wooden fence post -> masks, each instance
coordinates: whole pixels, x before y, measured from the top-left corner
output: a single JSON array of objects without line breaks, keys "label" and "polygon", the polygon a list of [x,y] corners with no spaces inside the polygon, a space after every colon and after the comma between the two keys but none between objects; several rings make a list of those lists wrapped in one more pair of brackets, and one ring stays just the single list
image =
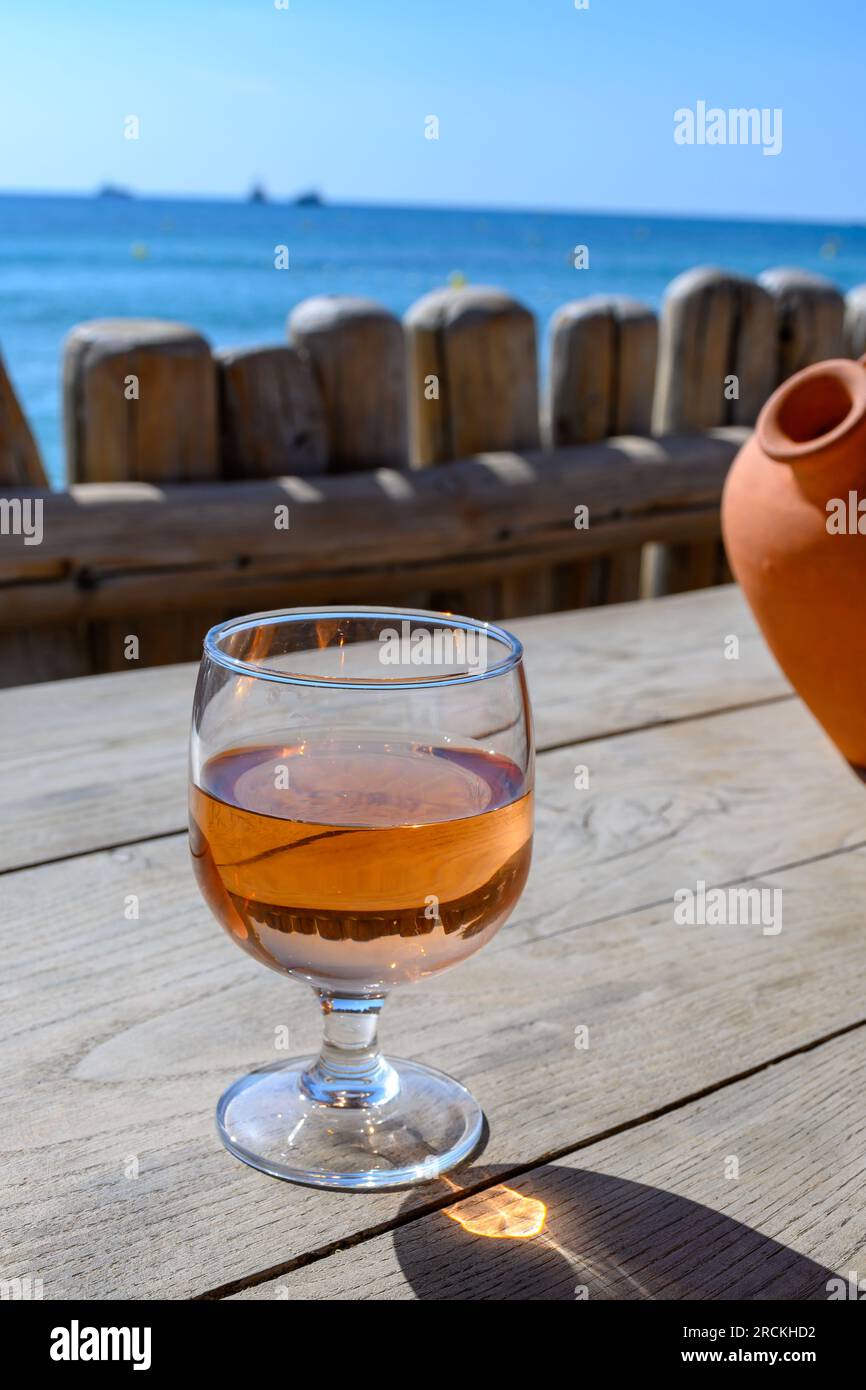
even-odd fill
[{"label": "wooden fence post", "polygon": [[405,468],[408,462],[408,440],[405,347],[401,322],[385,308],[370,300],[338,295],[312,297],[294,308],[287,324],[290,340],[309,363],[322,396],[329,442],[329,472],[350,472],[380,467]]},{"label": "wooden fence post", "polygon": [[[90,669],[83,623],[67,624],[37,628],[26,627],[0,633],[0,671],[3,685],[13,685],[86,674]],[[0,356],[0,489],[4,494],[22,489],[48,489],[48,484],[36,442],[3,361]],[[36,526],[36,514],[32,509],[39,499],[29,498],[27,504],[29,508],[28,526]],[[0,555],[4,539],[0,535]]]},{"label": "wooden fence post", "polygon": [[[563,305],[551,321],[550,369],[544,416],[544,431],[546,447],[556,448],[621,435],[642,435],[650,432],[658,331],[655,313],[642,303],[623,297],[596,296]],[[556,578],[558,607],[580,607],[599,602],[621,602],[639,597],[642,549],[633,547],[596,560],[558,567]]]},{"label": "wooden fence post", "polygon": [[[658,371],[653,411],[653,432],[699,431],[725,425],[752,424],[776,383],[776,321],[773,301],[768,291],[753,280],[710,267],[700,267],[681,274],[668,287],[661,318]],[[648,586],[655,595],[716,584],[726,576],[725,559],[721,543],[705,542],[691,545],[654,548]]]},{"label": "wooden fence post", "polygon": [[802,368],[820,361],[845,356],[845,302],[841,293],[831,281],[818,274],[793,268],[782,267],[768,270],[761,274],[758,281],[772,295],[776,313],[778,342],[775,386]]},{"label": "wooden fence post", "polygon": [[704,429],[723,425],[754,423],[762,405],[774,388],[775,322],[773,302],[768,292],[754,281],[713,268],[702,267],[683,273],[668,286],[661,319],[658,372],[653,413],[654,433]]},{"label": "wooden fence post", "polygon": [[538,379],[535,323],[530,311],[502,291],[486,286],[436,290],[413,304],[405,316],[410,362],[410,392],[414,465],[425,466],[485,451],[536,448],[539,442]]},{"label": "wooden fence post", "polygon": [[634,300],[616,296],[595,296],[562,305],[551,321],[551,361],[545,423],[545,442],[552,448],[623,434],[641,435],[650,433],[658,333],[656,317],[652,309]]},{"label": "wooden fence post", "polygon": [[[534,317],[525,307],[497,288],[467,286],[434,291],[412,305],[404,318],[408,347],[413,466],[428,466],[487,451],[532,449],[539,444],[538,368]],[[444,592],[433,597],[442,608],[462,607],[473,615],[487,619],[544,611],[551,606],[552,570],[534,566],[461,593]]]},{"label": "wooden fence post", "polygon": [[845,302],[845,354],[853,358],[862,358],[866,352],[866,284],[861,284],[848,291]]},{"label": "wooden fence post", "polygon": [[47,480],[36,443],[28,422],[0,355],[0,484],[10,487],[30,487],[43,488],[48,486]]},{"label": "wooden fence post", "polygon": [[215,354],[218,372],[221,476],[232,479],[287,475],[306,475],[326,472],[328,461],[328,440],[322,401],[308,362],[297,350],[285,345],[224,350]]},{"label": "wooden fence post", "polygon": [[206,479],[217,474],[216,396],[215,369],[208,344],[202,336],[187,326],[159,320],[94,320],[74,328],[66,339],[63,373],[65,426],[69,482],[137,479],[170,482]]},{"label": "wooden fence post", "polygon": [[[150,481],[155,483],[201,481],[219,476],[217,437],[216,371],[208,342],[187,326],[158,320],[96,320],[75,327],[67,338],[63,374],[67,464],[70,482]],[[221,615],[210,611],[187,613],[169,612],[162,616],[95,622],[91,628],[91,644],[96,670],[120,670],[197,658],[205,630]]]}]

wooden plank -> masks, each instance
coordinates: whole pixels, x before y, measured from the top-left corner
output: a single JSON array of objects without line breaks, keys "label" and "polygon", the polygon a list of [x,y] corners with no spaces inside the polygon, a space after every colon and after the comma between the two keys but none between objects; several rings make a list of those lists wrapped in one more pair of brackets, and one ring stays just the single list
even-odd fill
[{"label": "wooden plank", "polygon": [[500,622],[507,622],[526,615],[548,613],[553,607],[553,588],[554,576],[552,568],[524,570],[504,575],[498,587],[498,599],[501,605]]},{"label": "wooden plank", "polygon": [[[728,467],[744,434],[735,428],[661,441],[626,437],[551,453],[491,454],[413,473],[386,470],[319,479],[295,478],[158,488],[144,483],[81,486],[65,494],[43,494],[44,538],[40,547],[28,547],[21,536],[4,536],[0,548],[1,626],[21,626],[58,620],[173,611],[226,602],[233,590],[267,583],[270,592],[335,581],[363,586],[397,570],[409,588],[450,588],[455,571],[465,586],[487,580],[478,569],[510,566],[517,570],[600,554],[648,541],[719,535],[719,499]],[[574,497],[589,509],[591,524],[581,530],[574,527]],[[63,579],[47,580],[52,562],[62,566]],[[129,536],[136,537],[135,555],[129,552]],[[289,515],[290,529],[276,523]]]},{"label": "wooden plank", "polygon": [[218,378],[221,476],[234,479],[290,473],[301,475],[324,473],[328,460],[328,441],[322,400],[307,360],[295,349],[284,345],[220,350],[215,356]]},{"label": "wooden plank", "polygon": [[[503,528],[490,550],[450,554],[415,559],[407,545],[399,558],[376,565],[371,557],[359,565],[341,564],[342,551],[332,546],[304,572],[299,572],[289,542],[283,556],[257,558],[244,553],[197,565],[133,567],[119,565],[102,571],[83,566],[57,581],[0,584],[0,628],[39,627],[59,617],[71,622],[139,613],[144,616],[195,613],[202,605],[224,609],[227,614],[292,606],[384,603],[406,607],[413,602],[412,595],[425,595],[421,607],[436,607],[429,597],[430,590],[451,592],[446,608],[488,618],[502,615],[477,608],[472,595],[505,577],[528,572],[534,588],[541,570],[573,556],[615,558],[637,545],[662,536],[673,542],[703,538],[717,542],[721,531],[718,505],[712,502],[695,509],[643,513],[621,520],[613,516],[580,533],[557,525],[514,545],[509,528]],[[577,594],[573,599],[552,605],[556,608],[580,607]]]},{"label": "wooden plank", "polygon": [[405,469],[408,461],[408,421],[406,359],[403,329],[399,320],[384,307],[370,300],[351,296],[321,295],[300,302],[290,314],[287,329],[292,343],[308,361],[323,400],[328,440],[328,471],[338,473],[381,468]]},{"label": "wooden plank", "polygon": [[64,414],[69,482],[100,482],[142,479],[178,482],[211,477],[219,472],[217,454],[216,374],[208,343],[196,330],[174,322],[152,319],[107,319],[78,324],[66,339],[63,370]]},{"label": "wooden plank", "polygon": [[[409,386],[412,462],[417,467],[445,463],[471,451],[532,449],[539,445],[538,386],[535,322],[529,310],[502,292],[475,286],[435,291],[411,307],[404,320],[409,360]],[[504,577],[472,578],[471,584],[459,587],[454,599],[456,609],[491,620],[545,611],[551,607],[550,568],[534,564]]]},{"label": "wooden plank", "polygon": [[[753,423],[760,408],[774,388],[777,341],[776,319],[769,286],[711,267],[697,267],[678,276],[667,289],[661,320],[658,367],[652,425],[657,432]],[[728,389],[732,373],[737,377],[737,396]]]},{"label": "wooden plank", "polygon": [[[594,296],[561,306],[551,323],[550,369],[545,411],[545,440],[552,448],[618,435],[649,433],[657,348],[657,323],[654,311],[635,301],[615,296]],[[575,596],[575,607],[594,600],[620,602],[638,598],[640,590],[641,547],[636,547],[613,556],[576,565],[570,575],[565,567],[557,575],[557,591]]]},{"label": "wooden plank", "polygon": [[[459,1074],[485,1105],[491,1131],[486,1163],[536,1162],[689,1096],[864,1019],[862,981],[866,958],[862,919],[866,851],[852,849],[776,873],[761,864],[760,885],[783,892],[784,930],[770,937],[754,926],[683,927],[673,920],[672,894],[678,887],[727,881],[743,862],[758,867],[761,830],[773,822],[774,847],[787,861],[796,849],[778,820],[785,799],[815,833],[815,848],[848,842],[862,825],[859,800],[842,825],[829,814],[854,784],[823,748],[834,778],[831,796],[797,760],[756,762],[756,730],[737,743],[732,723],[754,719],[755,711],[678,726],[691,739],[672,750],[684,782],[675,823],[642,790],[609,834],[593,835],[599,850],[567,883],[566,867],[593,826],[583,813],[565,817],[555,805],[540,839],[532,892],[500,938],[461,969],[393,996],[384,1029],[386,1046]],[[406,1213],[403,1194],[357,1197],[286,1187],[247,1170],[220,1150],[212,1132],[212,1104],[232,1075],[275,1054],[275,1029],[289,1024],[292,1052],[314,1047],[318,1029],[311,995],[242,959],[210,919],[193,884],[180,837],[5,876],[5,977],[0,996],[0,1036],[7,1045],[1,1084],[7,1098],[4,1278],[28,1271],[44,1279],[46,1297],[185,1296],[241,1281]],[[658,892],[662,879],[629,871],[640,842],[645,863],[680,835],[683,852],[667,859],[664,901],[654,907],[586,918],[582,887],[603,873],[610,906]],[[640,734],[659,798],[676,774],[659,744],[673,729]],[[568,888],[567,917],[552,934],[538,928],[554,919],[562,887]],[[719,762],[745,779],[740,791],[720,787]],[[719,738],[711,764],[699,765],[711,728]],[[575,1050],[575,1027],[590,1028],[590,1050]],[[542,808],[558,794],[543,780],[538,789]],[[123,916],[132,894],[140,907],[137,921]],[[731,823],[739,823],[743,836],[731,852]],[[422,1211],[431,1189],[411,1197]]]},{"label": "wooden plank", "polygon": [[650,428],[658,333],[657,319],[651,308],[623,296],[593,296],[561,306],[551,321],[551,361],[546,410],[546,440],[553,447],[602,438],[610,435],[649,434]]},{"label": "wooden plank", "polygon": [[845,301],[839,288],[827,278],[814,272],[788,267],[780,267],[763,271],[758,281],[773,297],[777,321],[778,351],[776,369],[778,383],[805,367],[823,360],[845,356],[846,347],[845,320]]},{"label": "wooden plank", "polygon": [[[83,630],[75,631],[57,624],[37,633],[28,630],[0,633],[0,670],[4,684],[15,685],[85,673],[91,668]],[[0,486],[4,489],[48,489],[48,482],[37,444],[1,355],[0,356]]]},{"label": "wooden plank", "polygon": [[169,610],[157,616],[149,612],[143,615],[127,609],[126,616],[92,624],[90,642],[96,669],[100,672],[119,673],[140,668],[161,667],[200,655],[204,633],[222,617],[222,610],[189,608],[186,604],[183,609]]},{"label": "wooden plank", "polygon": [[0,482],[6,487],[47,487],[48,483],[38,448],[27,418],[21,406],[1,354],[0,357]]},{"label": "wooden plank", "polygon": [[[521,899],[520,927],[511,926],[509,940],[538,940],[611,915],[664,900],[678,886],[701,877],[728,882],[749,878],[768,866],[782,866],[865,841],[861,785],[836,755],[800,703],[792,701],[617,736],[549,751],[538,759],[536,814],[536,868]],[[759,824],[740,809],[762,800],[767,812]],[[785,779],[771,778],[766,769],[786,764]],[[801,787],[798,802],[791,804],[791,785]]]},{"label": "wooden plank", "polygon": [[[733,585],[711,591],[572,614],[544,615],[512,625],[524,641],[539,748],[577,741],[782,696],[790,689],[768,653],[739,589]],[[728,637],[737,637],[740,657],[729,661],[725,655]]]},{"label": "wooden plank", "polygon": [[[702,266],[679,275],[668,288],[661,320],[659,359],[653,415],[654,429],[659,432],[753,423],[760,408],[776,384],[777,327],[773,301],[768,290],[747,278]],[[655,548],[650,569],[652,593],[659,594],[706,587],[721,581],[722,546],[713,542]]]},{"label": "wooden plank", "polygon": [[[866,1268],[866,1210],[861,1198],[866,1137],[866,1060],[862,1028],[653,1121],[505,1181],[484,1159],[452,1178],[454,1192],[485,1182],[493,1185],[444,1209],[234,1295],[234,1299],[403,1300],[624,1300],[663,1299],[826,1300],[851,1273]],[[519,1239],[517,1233],[544,1219],[539,1234]],[[499,1239],[482,1234],[498,1229]]]},{"label": "wooden plank", "polygon": [[88,675],[91,666],[87,630],[82,623],[71,626],[43,626],[33,629],[26,627],[10,631],[0,631],[0,671],[4,687],[29,687],[39,681],[50,682]]},{"label": "wooden plank", "polygon": [[[575,495],[589,508],[592,521],[698,509],[717,504],[728,467],[747,435],[741,426],[661,439],[622,437],[548,452],[490,453],[404,474],[387,469],[336,478],[287,478],[238,482],[230,488],[219,482],[157,487],[148,483],[83,484],[59,494],[42,494],[45,533],[39,547],[25,545],[22,536],[3,537],[1,577],[18,578],[44,574],[48,560],[69,560],[95,568],[197,564],[231,554],[283,557],[290,547],[296,572],[306,572],[324,544],[340,534],[345,546],[344,564],[360,564],[378,554],[381,564],[405,556],[411,543],[420,556],[466,553],[497,543],[507,551],[535,542],[540,549],[552,531],[575,531],[573,506],[562,506]],[[274,506],[289,506],[297,520],[288,533],[273,535]],[[135,536],[136,550],[130,555],[129,536]]]},{"label": "wooden plank", "polygon": [[63,681],[62,698],[54,684],[0,691],[0,761],[6,793],[0,806],[0,869],[85,852],[105,846],[181,830],[186,820],[186,751],[197,667],[183,665]]},{"label": "wooden plank", "polygon": [[550,328],[550,368],[547,391],[545,429],[548,446],[555,447],[604,438],[617,431],[614,425],[618,356],[617,326],[610,300],[601,295],[563,304],[554,314]]},{"label": "wooden plank", "polygon": [[538,378],[535,323],[531,312],[503,291],[480,286],[435,290],[411,306],[404,319],[409,355],[409,389],[411,405],[412,459],[416,467],[438,464],[481,451],[535,449],[539,441]]},{"label": "wooden plank", "polygon": [[[186,824],[186,747],[196,667],[179,666],[64,682],[61,695],[53,685],[0,692],[0,762],[7,791],[0,807],[0,868],[7,868],[179,830]],[[607,609],[603,612],[540,617],[511,624],[524,642],[539,749],[784,695],[788,689],[759,635],[738,589],[733,586],[706,594]],[[730,634],[740,639],[739,660],[724,660],[725,641]]]},{"label": "wooden plank", "polygon": [[604,587],[607,603],[614,604],[635,600],[640,595],[643,558],[643,550],[641,546],[620,552],[616,552],[606,557],[603,562],[605,566]]},{"label": "wooden plank", "polygon": [[651,417],[658,348],[658,323],[655,313],[646,306],[627,297],[615,297],[614,301],[618,335],[618,354],[614,432],[621,434],[649,434],[651,427]]}]

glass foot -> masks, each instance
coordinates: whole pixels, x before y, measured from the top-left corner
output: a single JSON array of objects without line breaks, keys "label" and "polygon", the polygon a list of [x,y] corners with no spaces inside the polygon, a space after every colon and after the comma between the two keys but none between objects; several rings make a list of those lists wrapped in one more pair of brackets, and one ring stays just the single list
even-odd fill
[{"label": "glass foot", "polygon": [[224,1146],[242,1161],[274,1177],[319,1187],[370,1190],[430,1181],[470,1155],[481,1137],[483,1118],[480,1106],[462,1085],[442,1072],[410,1061],[392,1058],[382,1064],[388,1072],[388,1084],[378,1089],[383,1098],[372,1103],[348,1092],[335,1104],[315,1099],[316,1057],[307,1057],[264,1067],[237,1080],[221,1096],[216,1113],[217,1127]]}]

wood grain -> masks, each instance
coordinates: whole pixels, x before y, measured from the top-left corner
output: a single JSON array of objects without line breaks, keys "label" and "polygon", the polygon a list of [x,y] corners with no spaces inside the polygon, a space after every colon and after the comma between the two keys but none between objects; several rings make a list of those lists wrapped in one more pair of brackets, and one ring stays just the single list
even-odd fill
[{"label": "wood grain", "polygon": [[0,633],[0,670],[4,689],[19,686],[31,686],[38,681],[50,682],[89,675],[91,664],[86,625],[80,623],[71,625],[41,626],[36,629],[20,628]]},{"label": "wood grain", "polygon": [[[679,275],[667,289],[661,318],[658,368],[652,426],[659,432],[753,422],[761,406],[775,386],[775,371],[777,328],[773,302],[768,289],[747,278],[710,267],[699,267]],[[732,373],[738,376],[738,399],[731,399],[725,381]]]},{"label": "wood grain", "polygon": [[[66,619],[170,611],[232,600],[230,594],[267,589],[273,608],[311,584],[353,586],[357,595],[394,572],[404,586],[448,587],[457,572],[465,585],[511,566],[515,571],[600,554],[650,541],[719,536],[719,499],[728,467],[745,436],[741,428],[655,440],[625,437],[548,453],[493,453],[411,473],[385,469],[336,477],[280,479],[164,487],[143,483],[79,486],[64,494],[43,494],[44,538],[37,548],[16,535],[3,536],[0,548],[0,581],[4,581],[0,626],[22,626]],[[590,526],[576,530],[573,511],[577,502],[589,508]],[[290,529],[275,524],[288,507]]]},{"label": "wood grain", "polygon": [[[497,941],[458,971],[394,995],[384,1027],[386,1046],[452,1071],[473,1088],[487,1110],[492,1135],[484,1161],[508,1166],[537,1162],[864,1019],[862,981],[866,958],[862,918],[866,851],[839,849],[862,833],[861,794],[846,803],[853,782],[795,703],[741,712],[623,737],[619,800],[602,778],[596,815],[563,813],[562,753],[541,758],[538,858],[524,903]],[[181,1297],[245,1280],[405,1214],[403,1195],[357,1198],[285,1187],[243,1168],[220,1150],[212,1130],[212,1106],[221,1087],[242,1069],[275,1055],[275,1028],[289,1024],[292,1053],[311,1050],[318,1032],[310,996],[243,959],[211,921],[193,885],[180,836],[7,875],[4,881],[5,978],[0,998],[8,1124],[4,1133],[6,1278],[28,1271],[44,1278],[46,1295]],[[760,867],[760,885],[783,891],[784,930],[770,937],[754,926],[686,927],[674,923],[672,895],[678,887],[725,882]],[[783,711],[803,718],[779,737],[797,756],[761,761],[772,716]],[[807,845],[822,858],[775,872],[770,856],[788,863]],[[591,1030],[587,1053],[573,1047],[578,1024]],[[138,920],[125,920],[131,894],[139,901]],[[423,1212],[427,1189],[411,1198]]]},{"label": "wood grain", "polygon": [[546,414],[547,418],[546,440],[552,448],[619,434],[648,434],[650,429],[658,334],[655,312],[637,301],[619,296],[592,296],[563,305],[551,321],[551,360]]},{"label": "wood grain", "polygon": [[[176,323],[152,319],[97,320],[78,325],[67,338],[64,357],[64,411],[69,480],[99,484],[120,482],[185,484],[219,476],[216,370],[208,342],[196,331]],[[195,612],[193,603],[178,611],[143,614],[130,607],[107,614],[64,614],[63,592],[52,594],[53,586],[41,586],[36,596],[49,602],[57,597],[56,616],[105,618],[92,623],[86,640],[80,644],[90,660],[90,670],[109,671],[125,670],[128,638],[138,642],[138,659],[149,666],[185,660],[200,650],[201,633],[215,622],[215,614]],[[134,554],[133,530],[117,539]],[[82,583],[81,573],[67,582]]]},{"label": "wood grain", "polygon": [[218,473],[217,444],[216,374],[208,343],[198,332],[184,325],[156,319],[100,319],[77,325],[66,339],[63,369],[64,419],[69,482],[102,482],[141,479],[175,482],[214,477]]},{"label": "wood grain", "polygon": [[21,406],[2,357],[0,355],[0,482],[5,487],[14,488],[18,487],[45,488],[48,484],[38,447],[26,416]]},{"label": "wood grain", "polygon": [[[866,1055],[862,1028],[662,1117],[503,1182],[494,1165],[472,1164],[453,1179],[455,1190],[493,1183],[473,1197],[240,1292],[234,1299],[455,1300],[827,1299],[829,1281],[866,1268],[866,1210],[860,1196],[866,1171]],[[461,1221],[506,1229],[525,1213],[522,1202],[545,1204],[544,1230],[529,1239],[490,1238],[466,1229]]]},{"label": "wood grain", "polygon": [[[171,666],[64,682],[61,699],[55,686],[0,691],[0,759],[6,792],[0,807],[0,870],[183,829],[186,816],[186,751],[195,675],[194,666]],[[623,730],[783,696],[789,688],[769,655],[738,590],[733,586],[708,593],[587,613],[538,617],[511,624],[524,642],[539,749],[609,735]],[[724,660],[725,641],[730,634],[740,638],[740,659]]]},{"label": "wood grain", "polygon": [[[752,423],[776,384],[777,326],[773,301],[768,290],[750,279],[704,266],[679,275],[668,288],[661,317],[658,364],[652,426],[659,433]],[[658,547],[652,559],[650,591],[656,594],[703,588],[721,581],[723,556],[722,547],[714,540],[687,545]]]},{"label": "wood grain", "polygon": [[408,347],[413,463],[418,466],[443,463],[475,452],[536,449],[539,439],[538,378],[535,323],[531,312],[503,291],[481,286],[435,290],[411,306],[404,319]]},{"label": "wood grain", "polygon": [[617,430],[610,428],[616,411],[614,399],[618,348],[616,323],[608,300],[600,295],[562,305],[554,314],[550,328],[550,367],[546,408],[546,444],[553,447],[601,439]]},{"label": "wood grain", "polygon": [[328,460],[328,441],[322,400],[308,364],[297,350],[285,345],[222,350],[215,355],[218,376],[221,476],[231,479],[291,474],[306,475],[325,472]]},{"label": "wood grain", "polygon": [[788,267],[767,269],[759,278],[759,283],[772,295],[775,307],[778,339],[777,381],[781,382],[804,367],[823,360],[845,356],[846,346],[845,323],[845,301],[841,292],[832,281],[814,272]]},{"label": "wood grain", "polygon": [[[610,435],[649,434],[656,362],[658,329],[655,312],[636,301],[619,296],[593,296],[561,306],[551,322],[550,365],[544,424],[545,443],[554,448],[603,438]],[[636,599],[640,594],[641,546],[570,567],[562,567],[556,575],[556,588],[576,591],[597,592],[601,601],[615,603]]]},{"label": "wood grain", "polygon": [[290,340],[309,363],[323,400],[328,443],[328,471],[337,473],[383,468],[405,469],[408,456],[407,386],[404,337],[401,322],[382,306],[370,300],[351,296],[321,295],[302,301],[291,313],[287,326]]}]

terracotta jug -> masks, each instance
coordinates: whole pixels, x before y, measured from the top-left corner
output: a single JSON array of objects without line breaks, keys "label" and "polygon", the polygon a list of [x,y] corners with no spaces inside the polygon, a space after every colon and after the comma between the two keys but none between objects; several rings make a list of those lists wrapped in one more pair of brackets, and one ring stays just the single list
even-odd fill
[{"label": "terracotta jug", "polygon": [[834,359],[806,368],[781,385],[763,407],[753,436],[740,451],[728,476],[722,503],[723,533],[730,563],[769,645],[789,680],[860,777],[866,780],[866,359],[860,362]]}]

